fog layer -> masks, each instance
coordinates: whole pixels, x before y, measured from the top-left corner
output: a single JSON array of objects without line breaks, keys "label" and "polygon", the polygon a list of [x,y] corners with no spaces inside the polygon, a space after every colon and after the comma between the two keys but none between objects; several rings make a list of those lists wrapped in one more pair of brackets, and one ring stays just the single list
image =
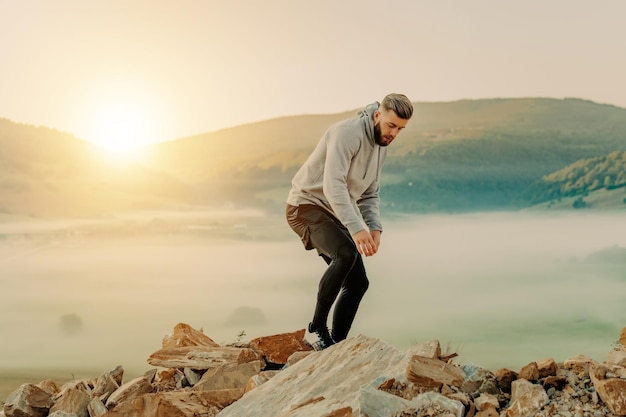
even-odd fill
[{"label": "fog layer", "polygon": [[[23,368],[92,369],[100,372],[119,365],[136,374],[150,368],[145,359],[160,346],[162,338],[179,322],[189,323],[220,343],[298,330],[306,326],[314,308],[317,284],[326,264],[312,251],[307,252],[282,219],[253,212],[217,217],[213,212],[184,217],[151,214],[107,222],[0,222],[0,285],[3,300],[0,306],[0,330],[4,336],[0,348],[0,369]],[[371,283],[351,333],[380,338],[402,350],[414,343],[438,339],[445,348],[460,353],[459,362],[480,364],[491,369],[520,367],[533,360],[551,356],[560,361],[580,353],[603,361],[626,322],[623,301],[626,285],[626,263],[590,261],[589,256],[611,248],[626,249],[625,214],[579,214],[481,213],[468,215],[387,217],[379,254],[365,260]]]}]

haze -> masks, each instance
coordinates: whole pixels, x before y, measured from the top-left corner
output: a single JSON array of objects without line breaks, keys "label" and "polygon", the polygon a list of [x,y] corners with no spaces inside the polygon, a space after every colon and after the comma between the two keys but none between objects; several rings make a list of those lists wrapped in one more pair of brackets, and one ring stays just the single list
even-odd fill
[{"label": "haze", "polygon": [[315,1],[272,0],[261,2],[237,1],[132,2],[117,0],[94,2],[79,1],[0,0],[0,57],[0,117],[63,130],[111,149],[123,149],[285,115],[340,112],[359,108],[393,91],[406,93],[413,101],[448,101],[467,98],[518,97],[574,97],[626,107],[626,90],[621,87],[626,69],[626,30],[621,19],[626,13],[626,3],[619,0],[588,1],[568,0],[505,2],[497,0],[395,1]]},{"label": "haze", "polygon": [[[255,337],[303,329],[312,311],[318,280],[325,264],[312,252],[306,252],[281,217],[252,211],[235,213],[196,212],[189,215],[153,213],[113,219],[76,222],[7,222],[0,224],[0,279],[4,301],[0,306],[0,321],[5,337],[0,348],[0,369],[91,369],[98,373],[122,364],[130,374],[149,370],[146,360],[177,322],[186,322],[221,343]],[[413,343],[437,339],[449,350],[460,352],[460,363],[478,363],[491,369],[519,367],[547,356],[560,360],[582,353],[603,361],[624,324],[623,296],[626,284],[623,264],[589,262],[589,255],[613,247],[626,248],[620,214],[540,214],[522,213],[404,216],[387,220],[380,253],[366,260],[372,284],[350,335],[363,334],[382,339],[402,350]],[[67,316],[79,321],[79,325],[68,327]]]}]

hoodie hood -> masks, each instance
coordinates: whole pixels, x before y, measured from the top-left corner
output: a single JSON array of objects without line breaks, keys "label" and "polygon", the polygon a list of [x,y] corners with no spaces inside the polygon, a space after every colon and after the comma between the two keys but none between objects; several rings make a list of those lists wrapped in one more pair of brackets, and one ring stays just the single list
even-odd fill
[{"label": "hoodie hood", "polygon": [[373,115],[375,111],[379,108],[380,104],[379,102],[375,102],[368,105],[365,108],[358,112],[358,115],[363,123],[364,129],[369,141],[373,144],[375,144],[374,133],[374,126]]}]

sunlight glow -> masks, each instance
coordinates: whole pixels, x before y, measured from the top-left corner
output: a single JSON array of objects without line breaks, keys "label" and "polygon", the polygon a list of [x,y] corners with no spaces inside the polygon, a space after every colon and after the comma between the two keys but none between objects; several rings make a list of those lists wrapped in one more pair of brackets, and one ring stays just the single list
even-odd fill
[{"label": "sunlight glow", "polygon": [[158,132],[159,120],[163,118],[156,106],[156,102],[150,94],[143,93],[126,88],[122,91],[109,91],[102,95],[93,103],[88,116],[89,130],[84,138],[113,154],[124,157],[135,155],[140,152],[140,148],[156,141],[159,136]]}]

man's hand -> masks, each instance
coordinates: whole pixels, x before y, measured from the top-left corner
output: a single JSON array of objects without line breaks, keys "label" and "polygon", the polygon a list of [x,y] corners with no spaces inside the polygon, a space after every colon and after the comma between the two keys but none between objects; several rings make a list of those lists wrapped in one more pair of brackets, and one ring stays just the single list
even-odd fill
[{"label": "man's hand", "polygon": [[380,244],[380,231],[375,230],[371,232],[371,233],[364,229],[352,235],[352,237],[360,254],[367,256],[371,256],[376,253]]}]

